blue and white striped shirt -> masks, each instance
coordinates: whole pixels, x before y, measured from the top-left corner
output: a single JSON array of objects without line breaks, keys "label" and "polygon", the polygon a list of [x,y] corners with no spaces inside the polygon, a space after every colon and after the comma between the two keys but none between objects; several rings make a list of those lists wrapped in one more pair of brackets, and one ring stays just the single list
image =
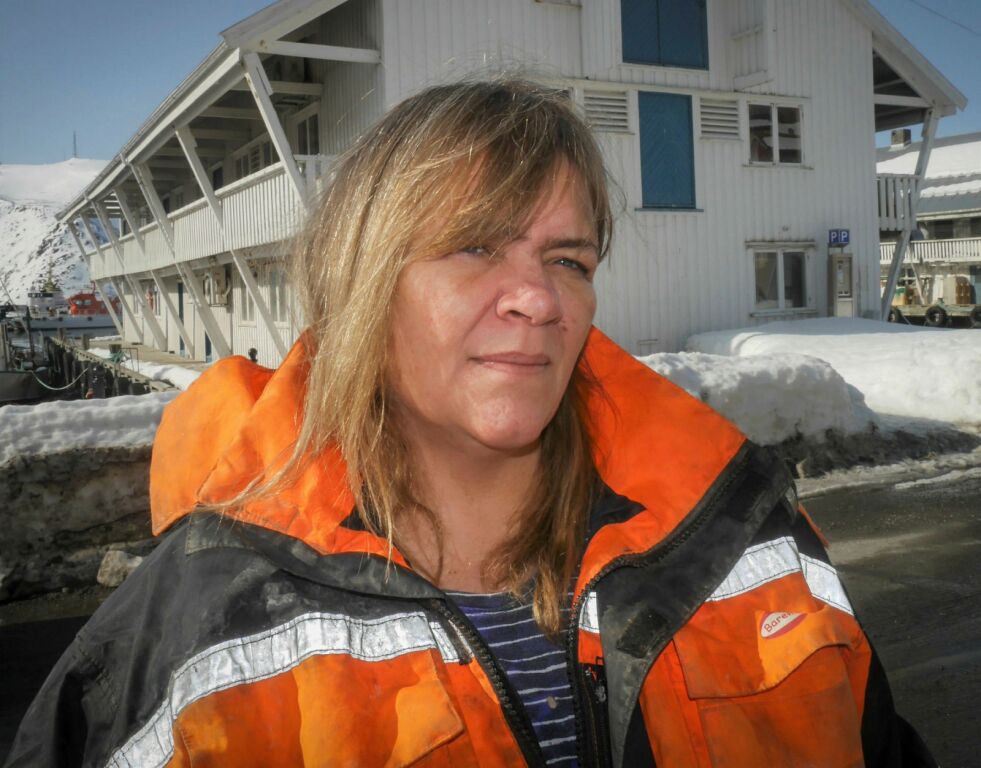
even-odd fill
[{"label": "blue and white striped shirt", "polygon": [[571,690],[564,650],[547,639],[534,622],[532,603],[517,600],[508,593],[479,594],[446,592],[475,626],[517,692],[528,715],[548,765],[577,766],[575,721]]}]

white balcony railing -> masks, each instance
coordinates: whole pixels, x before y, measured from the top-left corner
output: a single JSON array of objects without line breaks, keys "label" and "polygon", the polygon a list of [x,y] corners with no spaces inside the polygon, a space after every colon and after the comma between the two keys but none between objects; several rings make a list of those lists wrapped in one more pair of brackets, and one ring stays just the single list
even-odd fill
[{"label": "white balcony railing", "polygon": [[879,219],[879,230],[903,231],[912,229],[915,223],[915,212],[913,208],[913,198],[919,182],[916,176],[887,174],[877,176]]},{"label": "white balcony railing", "polygon": [[[204,197],[168,214],[172,226],[177,260],[186,262],[221,253],[230,249],[242,249],[287,239],[296,233],[304,218],[304,209],[300,197],[281,163],[277,163],[216,190],[216,196],[221,203],[224,226],[224,234]],[[156,222],[140,228],[143,244],[142,253],[131,233],[119,239],[125,270],[109,244],[104,244],[100,251],[89,254],[93,280],[166,267],[175,261]],[[333,158],[316,155],[296,157],[307,186],[307,196],[314,197],[320,190],[327,177]]]},{"label": "white balcony railing", "polygon": [[[981,237],[938,240],[919,240],[910,242],[905,258],[904,263],[914,262],[937,263],[981,263]],[[896,243],[886,242],[880,244],[880,263],[884,265],[891,262]]]}]

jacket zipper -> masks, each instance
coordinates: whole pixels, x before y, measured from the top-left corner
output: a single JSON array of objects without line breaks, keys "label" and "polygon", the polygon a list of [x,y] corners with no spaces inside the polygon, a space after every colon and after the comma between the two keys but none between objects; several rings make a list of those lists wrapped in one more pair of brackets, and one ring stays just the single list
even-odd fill
[{"label": "jacket zipper", "polygon": [[[583,601],[602,578],[618,568],[644,566],[662,559],[692,536],[711,515],[728,488],[748,461],[749,453],[745,451],[729,469],[727,481],[717,489],[714,497],[678,535],[666,543],[659,542],[644,552],[620,556],[607,563],[585,586],[573,602],[567,637],[567,662],[573,693],[573,701],[576,727],[577,749],[580,765],[605,767],[612,765],[612,754],[607,701],[608,697],[602,665],[581,665],[578,660],[579,618]],[[594,670],[601,670],[597,677],[591,677]],[[589,684],[590,678],[594,681],[592,691]],[[584,725],[590,726],[588,734]]]},{"label": "jacket zipper", "polygon": [[520,703],[520,698],[485,642],[470,620],[451,603],[440,600],[431,600],[432,607],[461,635],[491,683],[510,729],[516,740],[526,761],[529,766],[545,766],[546,762],[529,717]]}]

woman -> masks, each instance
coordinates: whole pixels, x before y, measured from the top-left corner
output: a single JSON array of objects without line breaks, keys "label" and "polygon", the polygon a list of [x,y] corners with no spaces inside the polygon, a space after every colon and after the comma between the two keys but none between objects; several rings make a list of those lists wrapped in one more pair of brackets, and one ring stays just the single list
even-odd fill
[{"label": "woman", "polygon": [[152,556],[97,613],[59,664],[29,712],[13,753],[12,764],[209,765],[887,765],[912,760],[918,740],[894,713],[885,680],[816,535],[797,506],[791,481],[775,457],[751,445],[723,418],[638,363],[593,329],[593,276],[608,247],[612,221],[599,149],[564,94],[519,80],[431,88],[396,107],[345,156],[295,263],[294,276],[310,328],[275,373],[234,357],[214,366],[165,412],[154,449],[151,490],[155,531],[170,531]]}]

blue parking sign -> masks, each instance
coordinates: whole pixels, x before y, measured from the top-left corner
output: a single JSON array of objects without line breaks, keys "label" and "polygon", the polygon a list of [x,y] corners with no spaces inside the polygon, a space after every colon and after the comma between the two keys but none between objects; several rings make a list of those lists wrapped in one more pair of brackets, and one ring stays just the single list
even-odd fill
[{"label": "blue parking sign", "polygon": [[829,232],[828,245],[842,246],[850,244],[850,231],[847,229],[830,229]]}]

